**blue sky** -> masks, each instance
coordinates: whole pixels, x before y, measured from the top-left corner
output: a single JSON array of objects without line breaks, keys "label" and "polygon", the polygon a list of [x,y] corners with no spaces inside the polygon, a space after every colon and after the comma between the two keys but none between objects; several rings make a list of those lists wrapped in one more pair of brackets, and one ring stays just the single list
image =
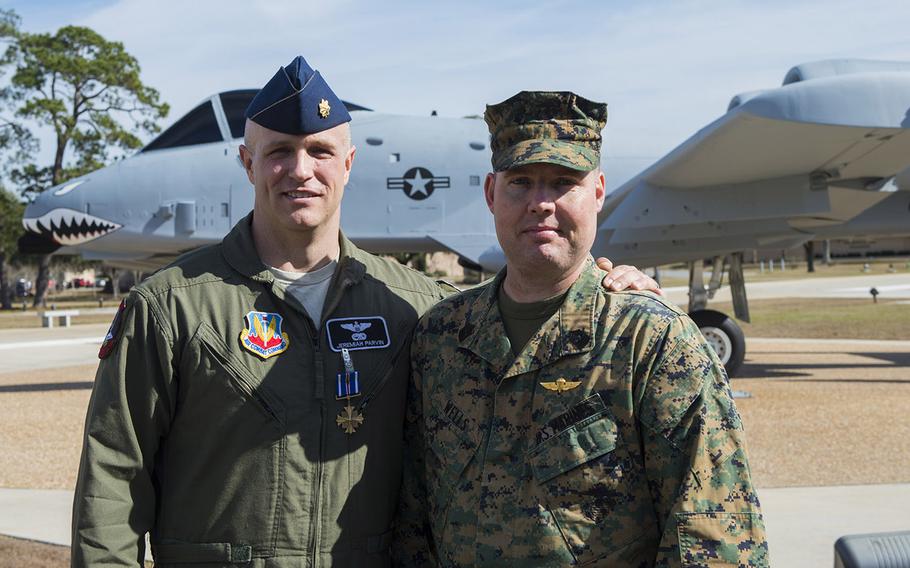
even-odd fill
[{"label": "blue sky", "polygon": [[567,89],[609,104],[610,118],[605,134],[605,151],[612,156],[659,157],[724,112],[731,97],[740,92],[778,86],[789,67],[807,61],[843,57],[910,60],[910,3],[896,0],[853,2],[826,0],[748,2],[736,0],[613,1],[483,2],[429,2],[334,0],[278,0],[238,2],[231,0],[17,0],[0,4],[21,14],[26,31],[53,31],[66,24],[88,25],[109,39],[121,41],[141,64],[143,80],[159,90],[172,109],[168,125],[212,92],[261,85],[299,52],[318,68],[342,98],[385,112],[424,115],[435,109],[444,116],[480,114],[486,103],[498,102],[523,89]]}]

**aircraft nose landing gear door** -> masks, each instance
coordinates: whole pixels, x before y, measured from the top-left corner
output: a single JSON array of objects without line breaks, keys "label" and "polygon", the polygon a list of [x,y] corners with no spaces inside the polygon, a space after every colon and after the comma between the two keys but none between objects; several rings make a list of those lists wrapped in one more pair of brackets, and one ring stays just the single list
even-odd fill
[{"label": "aircraft nose landing gear door", "polygon": [[398,233],[431,234],[445,231],[445,195],[451,188],[451,178],[437,166],[432,170],[428,167],[417,165],[412,166],[402,165],[400,176],[387,177],[386,184],[387,190],[394,192],[388,201],[388,231],[393,234]]}]

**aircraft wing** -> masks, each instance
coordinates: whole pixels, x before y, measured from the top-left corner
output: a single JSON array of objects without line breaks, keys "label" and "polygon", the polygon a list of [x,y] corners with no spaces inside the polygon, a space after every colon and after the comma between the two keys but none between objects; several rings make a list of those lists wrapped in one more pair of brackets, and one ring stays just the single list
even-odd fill
[{"label": "aircraft wing", "polygon": [[726,113],[611,194],[602,213],[595,253],[644,265],[696,259],[750,248],[789,247],[811,239],[816,229],[849,221],[899,188],[894,178],[910,165],[910,65],[895,69],[867,71],[860,64],[841,74],[809,78],[774,89],[735,97]]}]

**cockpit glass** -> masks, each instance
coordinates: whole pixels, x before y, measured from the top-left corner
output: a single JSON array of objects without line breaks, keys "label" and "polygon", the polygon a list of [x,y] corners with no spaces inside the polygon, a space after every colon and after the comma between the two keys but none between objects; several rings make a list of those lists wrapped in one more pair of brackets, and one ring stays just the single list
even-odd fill
[{"label": "cockpit glass", "polygon": [[[223,141],[216,119],[214,109],[210,101],[206,101],[192,110],[143,148],[142,152],[198,144]],[[233,139],[242,138],[244,133],[246,108],[259,91],[255,89],[239,89],[218,94]],[[347,101],[343,101],[349,111],[363,110],[367,111],[371,109]]]},{"label": "cockpit glass", "polygon": [[244,135],[245,117],[245,111],[251,101],[258,91],[254,89],[246,89],[224,92],[219,95],[229,126],[232,138],[240,138]]},{"label": "cockpit glass", "polygon": [[146,146],[142,152],[222,141],[222,136],[215,117],[214,110],[210,101],[205,101],[185,115]]}]

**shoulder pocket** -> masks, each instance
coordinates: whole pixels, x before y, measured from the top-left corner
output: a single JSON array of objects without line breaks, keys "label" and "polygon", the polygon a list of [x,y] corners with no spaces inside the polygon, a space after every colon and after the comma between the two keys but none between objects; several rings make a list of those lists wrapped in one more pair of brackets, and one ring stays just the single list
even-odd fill
[{"label": "shoulder pocket", "polygon": [[589,461],[600,457],[614,450],[617,442],[617,425],[602,413],[587,418],[542,442],[529,452],[528,460],[534,476],[539,483],[543,483]]}]

